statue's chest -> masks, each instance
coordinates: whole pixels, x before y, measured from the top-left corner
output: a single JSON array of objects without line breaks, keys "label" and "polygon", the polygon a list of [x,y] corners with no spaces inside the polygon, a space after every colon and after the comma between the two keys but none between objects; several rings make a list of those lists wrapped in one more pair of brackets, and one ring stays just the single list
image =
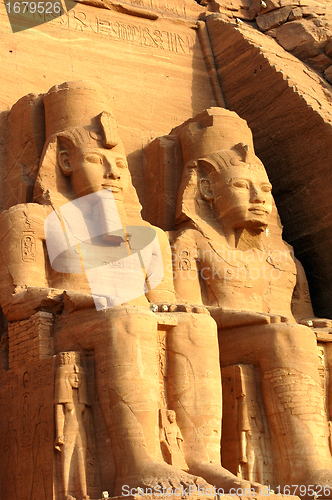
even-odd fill
[{"label": "statue's chest", "polygon": [[198,256],[201,280],[206,281],[209,286],[220,288],[224,286],[247,289],[251,289],[253,293],[260,294],[272,293],[273,288],[281,288],[293,291],[296,281],[296,271],[295,264],[290,253],[286,251],[272,251],[260,250],[255,248],[244,251],[236,250],[230,250],[225,247],[220,251],[213,251],[213,250],[201,252]]}]

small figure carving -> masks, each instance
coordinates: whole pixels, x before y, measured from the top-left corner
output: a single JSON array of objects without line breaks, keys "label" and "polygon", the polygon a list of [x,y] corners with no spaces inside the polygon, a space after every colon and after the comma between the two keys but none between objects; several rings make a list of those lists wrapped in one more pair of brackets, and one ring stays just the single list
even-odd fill
[{"label": "small figure carving", "polygon": [[161,443],[167,463],[178,467],[185,471],[189,469],[184,457],[183,446],[183,438],[176,421],[176,413],[172,410],[160,410],[161,416],[161,422],[162,426],[160,434],[160,439]]},{"label": "small figure carving", "polygon": [[55,397],[55,412],[56,434],[55,447],[61,454],[62,487],[65,500],[75,500],[69,493],[70,480],[72,479],[73,471],[77,471],[75,478],[81,490],[83,499],[87,499],[91,498],[87,495],[86,472],[86,463],[87,441],[86,429],[88,400],[87,396],[84,371],[80,365],[80,357],[78,352],[65,352],[58,355],[59,366],[57,370],[56,378]]},{"label": "small figure carving", "polygon": [[242,425],[240,431],[240,447],[241,451],[240,456],[240,462],[244,464],[245,474],[245,478],[251,481],[256,481],[263,484],[264,464],[264,457],[266,457],[264,438],[264,430],[259,408],[254,401],[244,401],[243,404],[245,413],[247,413],[246,418],[243,419]]}]

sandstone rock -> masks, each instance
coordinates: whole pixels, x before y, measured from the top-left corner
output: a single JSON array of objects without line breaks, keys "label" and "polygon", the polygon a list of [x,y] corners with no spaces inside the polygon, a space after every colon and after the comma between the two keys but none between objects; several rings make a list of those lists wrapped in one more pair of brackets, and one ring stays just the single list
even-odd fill
[{"label": "sandstone rock", "polygon": [[325,70],[324,75],[327,81],[332,84],[332,66],[331,66]]},{"label": "sandstone rock", "polygon": [[273,29],[266,31],[265,34],[275,39],[277,35],[277,29],[279,28],[273,28]]},{"label": "sandstone rock", "polygon": [[278,29],[277,38],[278,43],[285,49],[292,52],[296,56],[302,59],[306,60],[311,57],[319,55],[323,51],[329,37],[327,32],[324,30],[315,26],[312,22],[304,20],[300,20],[294,21],[285,24]]},{"label": "sandstone rock", "polygon": [[286,6],[268,13],[257,16],[256,21],[258,26],[261,31],[266,31],[280,25],[286,21],[291,11],[291,6]]},{"label": "sandstone rock", "polygon": [[332,60],[326,54],[322,53],[323,54],[318,54],[318,55],[311,58],[306,59],[305,62],[312,68],[319,72],[323,72],[332,64]]},{"label": "sandstone rock", "polygon": [[280,8],[280,0],[265,0],[266,7],[262,7],[262,0],[252,0],[252,8],[258,13],[266,13]]},{"label": "sandstone rock", "polygon": [[302,9],[298,7],[299,8],[292,9],[287,20],[292,21],[302,18]]},{"label": "sandstone rock", "polygon": [[330,38],[327,43],[325,47],[325,52],[328,56],[332,58],[332,38]]}]

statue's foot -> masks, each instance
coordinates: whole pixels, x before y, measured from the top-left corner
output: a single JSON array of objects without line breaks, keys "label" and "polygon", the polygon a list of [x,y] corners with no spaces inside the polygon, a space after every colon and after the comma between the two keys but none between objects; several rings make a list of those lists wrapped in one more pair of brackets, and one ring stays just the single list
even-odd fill
[{"label": "statue's foot", "polygon": [[65,495],[65,500],[76,500],[76,498],[71,495]]},{"label": "statue's foot", "polygon": [[216,489],[220,489],[227,493],[237,494],[239,496],[248,496],[255,493],[255,492],[263,494],[268,487],[263,486],[258,483],[252,483],[246,480],[240,479],[224,468],[220,465],[213,463],[200,463],[190,466],[189,470],[191,474],[195,474],[205,479],[209,483],[215,485]]},{"label": "statue's foot", "polygon": [[142,466],[142,468],[134,475],[118,479],[115,488],[114,496],[126,495],[125,496],[137,494],[152,494],[172,496],[172,494],[179,496],[192,494],[198,491],[199,488],[201,492],[209,488],[214,489],[205,480],[200,477],[186,473],[179,468],[165,463],[149,463]]}]

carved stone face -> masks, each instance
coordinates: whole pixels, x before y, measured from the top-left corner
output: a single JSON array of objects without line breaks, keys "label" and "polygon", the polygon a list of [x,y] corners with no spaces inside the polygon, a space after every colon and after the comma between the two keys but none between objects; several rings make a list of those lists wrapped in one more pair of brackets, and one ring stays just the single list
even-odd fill
[{"label": "carved stone face", "polygon": [[211,185],[214,209],[217,217],[233,229],[242,228],[260,229],[266,226],[270,215],[272,211],[272,202],[273,200],[271,192],[272,187],[265,170],[262,166],[246,166],[242,162],[241,165],[231,166],[216,173]]},{"label": "carved stone face", "polygon": [[125,193],[131,182],[126,157],[110,149],[96,147],[92,148],[76,148],[74,152],[70,154],[69,159],[71,170],[71,181],[75,194],[79,197],[83,196],[105,189],[112,189],[113,195],[116,200],[122,201]]},{"label": "carved stone face", "polygon": [[174,412],[170,412],[169,414],[168,412],[168,419],[170,423],[174,423],[176,420],[176,416]]},{"label": "carved stone face", "polygon": [[72,388],[77,389],[80,387],[82,380],[82,376],[80,373],[72,372],[68,377],[69,382]]}]

